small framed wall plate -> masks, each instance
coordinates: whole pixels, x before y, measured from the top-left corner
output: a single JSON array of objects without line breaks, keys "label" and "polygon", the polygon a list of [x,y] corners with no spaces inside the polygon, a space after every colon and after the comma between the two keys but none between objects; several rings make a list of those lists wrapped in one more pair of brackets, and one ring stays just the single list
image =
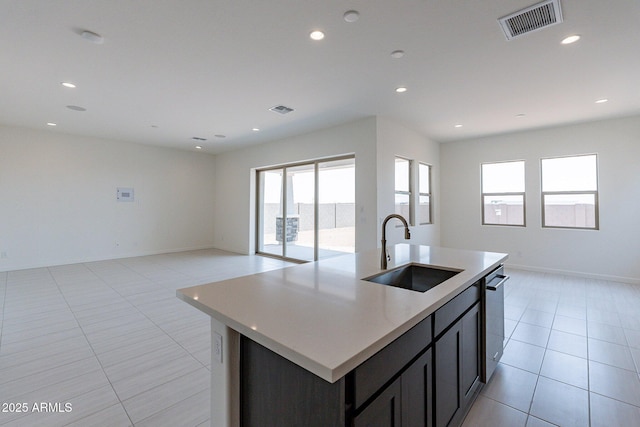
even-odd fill
[{"label": "small framed wall plate", "polygon": [[117,200],[121,202],[133,202],[134,200],[134,189],[132,188],[118,187],[117,190]]}]

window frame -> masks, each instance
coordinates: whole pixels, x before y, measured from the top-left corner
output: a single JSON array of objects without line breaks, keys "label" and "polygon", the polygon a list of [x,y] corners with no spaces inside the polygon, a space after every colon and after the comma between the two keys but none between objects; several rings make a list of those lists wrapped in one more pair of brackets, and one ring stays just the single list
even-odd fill
[{"label": "window frame", "polygon": [[[433,218],[433,210],[432,177],[432,165],[424,162],[418,162],[418,186],[417,215],[418,225],[428,225],[434,223]],[[421,222],[419,213],[421,204],[420,199],[423,196],[427,196],[429,201],[428,214],[428,222]],[[421,178],[420,172],[421,170],[421,166],[425,166],[427,168],[428,182],[428,187],[427,192],[423,192],[420,186]]]},{"label": "window frame", "polygon": [[[487,162],[482,162],[480,165],[480,169],[481,217],[481,225],[494,226],[519,227],[526,227],[527,219],[526,210],[526,161],[522,159],[517,160],[510,160]],[[523,163],[523,169],[524,191],[520,192],[484,192],[484,172],[483,165],[503,164],[506,163]],[[522,223],[514,224],[488,223],[485,216],[485,196],[522,196],[522,206],[523,212]]]},{"label": "window frame", "polygon": [[[541,227],[551,229],[597,230],[599,230],[599,178],[598,157],[597,153],[585,153],[587,154],[568,155],[540,158],[540,179],[541,201]],[[588,157],[593,155],[595,158],[595,168],[596,190],[582,190],[560,191],[544,191],[543,186],[544,181],[543,178],[544,171],[543,164],[544,160],[549,160],[567,158]],[[546,222],[545,196],[554,196],[556,195],[593,195],[594,199],[594,227],[587,227],[559,225],[547,225]]]},{"label": "window frame", "polygon": [[[254,253],[258,255],[299,263],[311,262],[320,260],[319,253],[319,189],[320,182],[319,178],[320,164],[344,160],[353,160],[354,169],[356,166],[356,154],[345,154],[336,156],[282,164],[264,167],[255,168],[255,198]],[[261,193],[263,184],[261,177],[261,173],[275,170],[282,170],[282,180],[281,189],[282,197],[281,202],[283,207],[281,214],[284,222],[286,223],[287,217],[286,207],[287,201],[287,182],[286,178],[288,170],[295,167],[313,165],[314,169],[314,238],[313,261],[290,257],[287,252],[287,242],[283,235],[283,249],[282,254],[275,254],[262,250],[263,246],[262,235],[263,194]],[[354,217],[354,227],[358,224]],[[355,251],[355,240],[354,242],[354,253]]]},{"label": "window frame", "polygon": [[[414,192],[411,190],[414,188],[413,169],[414,160],[401,156],[396,155],[394,158],[394,213],[401,214],[396,211],[396,204],[395,200],[397,195],[404,195],[408,196],[408,209],[409,213],[408,218],[405,218],[412,227],[414,224],[414,217],[415,203],[413,197]],[[397,160],[402,160],[408,162],[408,190],[398,190],[397,185],[395,178]],[[396,225],[396,227],[400,227],[402,225]]]}]

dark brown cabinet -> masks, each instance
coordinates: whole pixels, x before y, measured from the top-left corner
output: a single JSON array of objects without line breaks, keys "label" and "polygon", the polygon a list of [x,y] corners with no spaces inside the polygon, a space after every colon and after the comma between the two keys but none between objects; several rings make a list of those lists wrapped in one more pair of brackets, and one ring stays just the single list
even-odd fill
[{"label": "dark brown cabinet", "polygon": [[400,427],[402,418],[402,408],[401,410],[402,395],[401,378],[398,378],[390,385],[377,397],[358,415],[354,418],[353,427]]},{"label": "dark brown cabinet", "polygon": [[354,418],[353,427],[424,427],[432,425],[432,356],[431,349],[428,349],[403,372],[401,376],[384,389],[373,401],[369,403],[361,413]]},{"label": "dark brown cabinet", "polygon": [[432,375],[433,370],[432,355],[431,349],[428,349],[425,353],[412,364],[403,374],[401,378],[402,382],[402,427],[431,427],[433,417],[432,404],[433,400],[432,387],[433,380]]},{"label": "dark brown cabinet", "polygon": [[462,385],[461,389],[462,401],[462,407],[468,409],[470,404],[473,403],[473,395],[476,391],[480,383],[481,365],[481,327],[480,304],[478,303],[461,319],[462,327],[462,352],[461,356],[462,376]]},{"label": "dark brown cabinet", "polygon": [[481,328],[479,303],[476,303],[462,318],[455,323],[435,341],[434,346],[435,403],[436,427],[456,426],[460,424],[467,410],[474,399],[474,395],[480,384],[480,334]]},{"label": "dark brown cabinet", "polygon": [[340,427],[345,426],[345,378],[331,384],[243,335],[240,342],[241,357],[240,362],[240,426],[245,427],[262,427],[267,426],[290,427],[327,427],[331,426]]},{"label": "dark brown cabinet", "polygon": [[271,425],[282,427],[399,427],[451,427],[460,425],[480,386],[482,323],[480,313],[480,282],[471,286],[335,383],[331,384],[245,337],[241,337],[240,364],[241,427]]}]

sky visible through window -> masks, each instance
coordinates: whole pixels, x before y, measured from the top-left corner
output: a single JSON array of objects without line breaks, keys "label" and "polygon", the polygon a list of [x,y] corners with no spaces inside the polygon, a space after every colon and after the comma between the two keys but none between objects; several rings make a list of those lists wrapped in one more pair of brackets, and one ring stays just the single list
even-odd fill
[{"label": "sky visible through window", "polygon": [[[321,184],[319,190],[319,203],[355,203],[355,167],[346,167],[348,168],[325,169],[321,169]],[[313,203],[314,194],[306,189],[313,188],[314,176],[313,171],[303,172],[296,172],[292,177],[294,201],[301,203]],[[280,189],[281,175],[275,173],[265,174],[265,188],[264,201],[267,203],[279,203],[281,198]]]},{"label": "sky visible through window", "polygon": [[482,183],[483,193],[521,193],[525,191],[525,184],[524,161],[512,161],[510,162],[492,163],[482,164]]},{"label": "sky visible through window", "polygon": [[[542,184],[541,191],[546,192],[597,191],[597,174],[596,155],[579,155],[581,156],[550,158],[541,160],[541,178]],[[498,193],[525,192],[525,186],[524,161],[511,161],[513,162],[489,163],[482,165],[482,193]],[[564,199],[560,196],[554,197],[554,203],[575,202],[577,195],[573,195],[568,199]]]},{"label": "sky visible through window", "polygon": [[584,155],[582,156],[542,159],[542,192],[569,191],[597,191],[597,178],[596,155]]}]

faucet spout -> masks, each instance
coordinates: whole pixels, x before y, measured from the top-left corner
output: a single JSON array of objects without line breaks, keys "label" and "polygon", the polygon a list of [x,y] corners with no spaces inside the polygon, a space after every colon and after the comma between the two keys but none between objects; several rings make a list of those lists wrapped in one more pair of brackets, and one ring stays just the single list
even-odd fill
[{"label": "faucet spout", "polygon": [[396,218],[400,220],[403,224],[405,229],[405,233],[404,238],[408,240],[411,236],[408,224],[405,218],[398,214],[389,214],[384,220],[382,224],[382,240],[381,265],[381,269],[386,270],[388,265],[387,263],[390,257],[388,256],[386,248],[386,225],[391,218]]}]

